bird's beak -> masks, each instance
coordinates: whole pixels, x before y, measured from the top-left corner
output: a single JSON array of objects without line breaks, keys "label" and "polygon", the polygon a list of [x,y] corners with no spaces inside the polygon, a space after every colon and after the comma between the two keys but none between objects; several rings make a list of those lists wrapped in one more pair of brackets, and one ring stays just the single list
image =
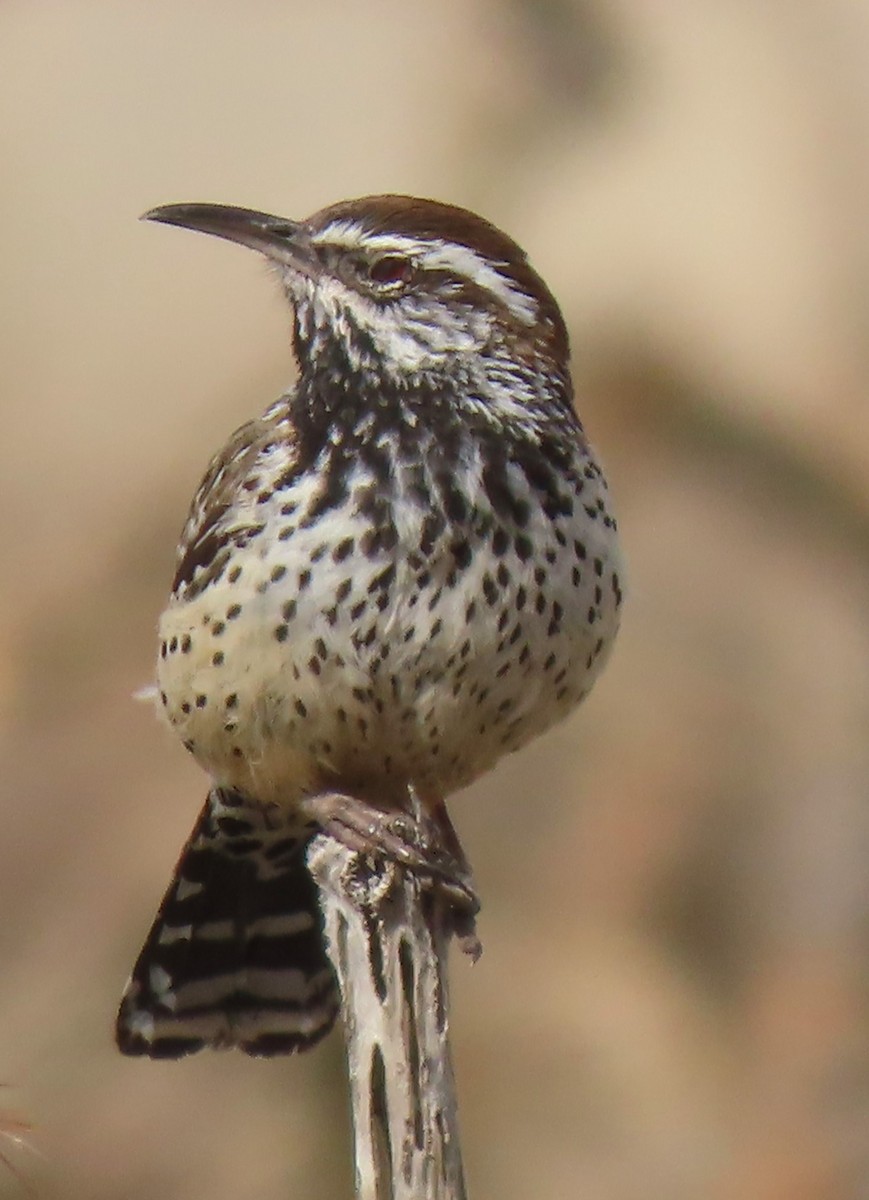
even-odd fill
[{"label": "bird's beak", "polygon": [[316,274],[317,263],[307,231],[303,223],[240,207],[203,203],[162,205],[143,214],[142,219],[174,225],[214,235],[240,244],[260,252],[272,261],[309,275]]}]

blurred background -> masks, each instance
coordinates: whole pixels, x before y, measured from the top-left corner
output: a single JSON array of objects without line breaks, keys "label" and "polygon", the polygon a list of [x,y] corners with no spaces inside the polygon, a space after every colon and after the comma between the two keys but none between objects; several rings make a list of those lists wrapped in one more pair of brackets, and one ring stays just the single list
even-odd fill
[{"label": "blurred background", "polygon": [[[453,1034],[469,1189],[474,1200],[858,1200],[869,1197],[869,415],[869,6],[856,0],[617,0],[255,1],[118,4],[97,0],[5,0],[0,7],[0,387],[0,523],[5,551],[0,608],[0,1083],[0,1109],[35,1126],[26,1150],[0,1138],[8,1162],[44,1200],[350,1199],[351,1155],[340,1037],[302,1059],[265,1062],[214,1053],[170,1065],[121,1059],[112,1046],[114,1006],[206,789],[204,777],[132,694],[151,679],[155,632],[187,503],[208,458],[233,428],[277,396],[293,376],[288,314],[260,259],[212,240],[136,223],[140,212],[162,202],[212,199],[300,217],[335,199],[393,189],[475,207],[518,237],[563,303],[572,333],[580,412],[608,467],[631,569],[623,632],[610,668],[581,713],[452,804],[484,898],[481,962],[453,961]],[[0,1162],[0,1198],[23,1196],[22,1183]]]}]

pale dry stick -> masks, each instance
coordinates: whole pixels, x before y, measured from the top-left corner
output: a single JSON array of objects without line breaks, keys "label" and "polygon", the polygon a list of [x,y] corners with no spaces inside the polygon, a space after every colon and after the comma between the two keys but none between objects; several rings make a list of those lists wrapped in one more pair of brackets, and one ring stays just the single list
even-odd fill
[{"label": "pale dry stick", "polygon": [[427,872],[352,849],[326,833],[313,840],[307,859],[321,892],[329,954],[339,981],[347,1047],[355,1143],[357,1200],[466,1200],[457,1118],[456,1094],[448,1040],[449,1027],[447,961],[451,937],[458,933],[462,947],[475,958],[480,950],[472,928],[476,903],[469,889],[467,907],[456,909],[456,895]]}]

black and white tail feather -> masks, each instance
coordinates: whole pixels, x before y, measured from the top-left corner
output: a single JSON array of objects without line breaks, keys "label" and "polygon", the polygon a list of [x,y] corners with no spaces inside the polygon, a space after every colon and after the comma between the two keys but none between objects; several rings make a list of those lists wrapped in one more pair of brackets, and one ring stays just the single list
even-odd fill
[{"label": "black and white tail feather", "polygon": [[305,1050],[324,1036],[334,1024],[339,1005],[335,978],[326,954],[316,886],[305,864],[305,850],[312,831],[246,802],[239,794],[215,788],[209,795],[127,985],[117,1019],[117,1042],[124,1054],[174,1059],[207,1047],[238,1047],[252,1055],[267,1056]]}]

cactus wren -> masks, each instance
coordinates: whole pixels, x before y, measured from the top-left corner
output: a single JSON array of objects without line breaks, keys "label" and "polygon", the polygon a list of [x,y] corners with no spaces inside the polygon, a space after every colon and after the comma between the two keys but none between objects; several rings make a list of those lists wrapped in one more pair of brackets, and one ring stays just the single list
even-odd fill
[{"label": "cactus wren", "polygon": [[212,1044],[264,1055],[305,1049],[329,1030],[338,1008],[304,849],[316,827],[307,801],[329,793],[385,813],[405,810],[410,790],[428,810],[444,813],[443,800],[570,712],[587,695],[614,641],[621,597],[616,529],[605,480],[574,410],[566,327],[554,297],[518,246],[490,223],[463,209],[428,200],[386,195],[338,203],[301,222],[213,204],[166,205],[146,218],[209,233],[258,250],[275,269],[290,302],[299,378],[294,388],[234,434],[211,463],[195,497],[180,543],[171,597],[161,621],[158,681],[163,716],[211,778],[212,789],[128,984],[118,1019],[118,1042],[123,1052],[173,1058]]}]

